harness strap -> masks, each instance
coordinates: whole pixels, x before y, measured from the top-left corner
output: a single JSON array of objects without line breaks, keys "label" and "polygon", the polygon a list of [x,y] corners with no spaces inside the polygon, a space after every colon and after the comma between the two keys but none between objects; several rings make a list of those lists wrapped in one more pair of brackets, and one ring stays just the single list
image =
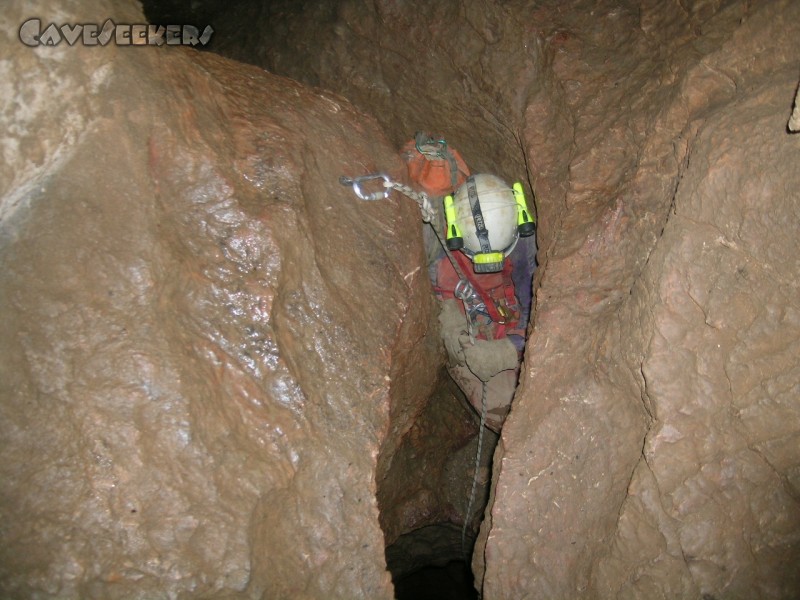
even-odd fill
[{"label": "harness strap", "polygon": [[[487,293],[476,279],[471,269],[469,261],[461,252],[454,253],[454,257],[459,264],[462,272],[473,288],[473,289],[480,297],[485,306],[490,318],[496,323],[504,328],[506,321],[505,317],[502,316],[497,309],[494,299]],[[507,284],[504,278],[504,288]],[[511,293],[513,297],[513,291]]]},{"label": "harness strap", "polygon": [[512,274],[513,274],[513,265],[510,260],[506,260],[504,266],[502,273],[505,298],[509,306],[517,306],[519,303],[517,296],[516,298]]},{"label": "harness strap", "polygon": [[479,200],[474,176],[470,176],[466,181],[468,196],[478,239],[482,253],[492,253],[492,250],[488,235],[488,231],[486,227]]}]

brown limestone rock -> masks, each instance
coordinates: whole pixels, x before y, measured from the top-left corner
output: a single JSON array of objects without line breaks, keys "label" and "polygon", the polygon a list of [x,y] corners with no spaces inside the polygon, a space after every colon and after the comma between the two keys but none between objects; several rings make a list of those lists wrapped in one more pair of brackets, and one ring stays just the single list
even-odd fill
[{"label": "brown limestone rock", "polygon": [[442,130],[473,166],[517,180],[525,169],[537,196],[539,259],[535,321],[528,344],[522,383],[496,453],[492,496],[473,565],[486,599],[554,598],[797,597],[799,467],[796,357],[797,205],[797,138],[786,133],[786,121],[797,87],[798,2],[612,0],[412,2],[343,0],[337,3],[274,3],[267,9],[250,6],[249,19],[261,25],[223,50],[309,82],[335,89],[376,114],[396,145],[415,129]]},{"label": "brown limestone rock", "polygon": [[[790,289],[797,276],[795,169],[790,168],[798,143],[785,133],[786,103],[793,93],[791,39],[797,35],[798,5],[786,2],[760,6],[752,15],[746,3],[731,3],[719,12],[678,15],[653,3],[637,13],[618,8],[594,13],[594,24],[569,15],[553,58],[556,97],[537,93],[528,109],[527,144],[546,141],[529,160],[541,188],[554,194],[549,203],[539,194],[541,224],[560,223],[559,231],[544,230],[540,238],[545,257],[534,330],[526,353],[527,372],[505,427],[496,459],[494,496],[483,534],[485,567],[485,598],[553,598],[796,597],[798,549],[800,509],[794,480],[800,461],[797,403],[788,400],[797,386],[795,321]],[[568,104],[572,126],[561,138],[550,133],[560,118],[561,99]],[[773,45],[787,50],[767,59],[759,49]]]},{"label": "brown limestone rock", "polygon": [[[403,167],[372,121],[338,97],[223,59],[176,48],[58,48],[59,56],[18,44],[4,57],[19,97],[48,96],[60,81],[70,91],[40,104],[26,131],[15,133],[19,112],[3,112],[4,126],[16,148],[14,171],[2,170],[3,213],[0,225],[0,349],[0,588],[3,596],[107,598],[137,597],[392,598],[375,495],[379,452],[391,453],[423,404],[438,371],[439,354],[423,342],[432,312],[416,205],[400,198],[361,204],[337,176]],[[67,22],[142,21],[129,5],[109,5],[59,18]],[[64,131],[54,133],[50,121],[66,120]],[[81,134],[68,134],[75,122]]]},{"label": "brown limestone rock", "polygon": [[798,86],[797,92],[795,98],[792,109],[791,115],[788,122],[787,127],[791,132],[796,133],[800,130],[800,86]]},{"label": "brown limestone rock", "polygon": [[395,542],[399,536],[422,527],[442,522],[461,523],[467,502],[471,480],[465,474],[472,474],[476,448],[475,436],[477,428],[476,419],[455,385],[443,370],[435,393],[404,437],[402,444],[394,454],[385,480],[380,482],[378,498],[381,511],[381,522],[388,546]]},{"label": "brown limestone rock", "polygon": [[642,365],[646,396],[654,417],[629,491],[610,557],[601,563],[597,580],[610,597],[669,597],[695,595],[742,598],[794,598],[800,588],[800,577],[795,567],[800,557],[800,457],[798,451],[800,412],[796,397],[800,384],[800,308],[795,300],[800,272],[797,220],[800,204],[791,191],[800,184],[798,170],[784,167],[772,157],[797,156],[800,144],[784,132],[785,102],[794,75],[789,70],[771,75],[707,117],[692,146],[691,157],[675,197],[674,212],[634,294],[635,302],[646,302],[653,328]]},{"label": "brown limestone rock", "polygon": [[63,41],[56,46],[33,48],[24,45],[20,39],[20,27],[29,20],[37,17],[40,21],[40,30],[45,30],[52,20],[62,24],[102,22],[113,14],[120,21],[132,22],[142,17],[134,3],[120,3],[98,0],[92,10],[77,0],[62,3],[62,9],[48,18],[47,3],[14,1],[5,3],[0,21],[0,117],[4,125],[0,166],[0,222],[10,218],[17,209],[38,193],[40,182],[64,164],[91,127],[94,116],[109,108],[102,98],[111,81],[115,52],[111,46],[104,51],[84,47],[79,43],[72,47]]},{"label": "brown limestone rock", "polygon": [[[212,50],[313,85],[319,85],[344,95],[360,108],[374,115],[398,149],[418,130],[441,132],[462,154],[473,172],[492,172],[511,182],[522,178],[525,169],[518,133],[513,126],[525,108],[525,97],[538,71],[537,39],[532,33],[535,26],[527,9],[521,12],[513,3],[490,0],[455,2],[340,0],[334,3],[299,0],[241,3],[234,12],[221,0],[198,0],[196,11],[206,13],[221,33],[212,44]],[[152,10],[157,13],[169,10],[153,3]]]}]

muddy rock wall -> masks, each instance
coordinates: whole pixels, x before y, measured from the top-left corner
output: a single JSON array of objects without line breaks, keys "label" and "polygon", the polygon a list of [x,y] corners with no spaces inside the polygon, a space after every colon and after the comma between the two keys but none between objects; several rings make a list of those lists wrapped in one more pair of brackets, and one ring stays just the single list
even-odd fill
[{"label": "muddy rock wall", "polygon": [[64,23],[143,22],[136,4],[98,3],[90,10],[75,1],[51,16],[46,5],[14,4],[2,16],[2,125],[5,162],[0,170],[0,352],[0,593],[3,597],[116,598],[147,597],[392,598],[392,586],[385,568],[376,494],[383,450],[388,456],[423,405],[439,367],[439,349],[426,343],[431,307],[416,206],[397,200],[362,205],[338,181],[339,174],[402,166],[374,121],[342,98],[208,54],[176,48],[25,47],[17,40],[18,25],[31,15]]},{"label": "muddy rock wall", "polygon": [[[474,171],[489,170],[512,180],[525,170],[518,129],[512,125],[525,106],[525,96],[538,71],[534,37],[529,36],[531,23],[520,22],[513,2],[410,2],[345,0],[339,2],[291,1],[240,3],[233,9],[219,0],[202,0],[194,8],[214,23],[219,33],[211,50],[311,84],[341,91],[358,106],[376,117],[392,143],[398,148],[418,130],[440,131],[463,155]],[[155,19],[181,13],[179,2],[149,5]]]},{"label": "muddy rock wall", "polygon": [[366,3],[353,0],[335,6],[310,3],[247,13],[264,31],[222,50],[297,78],[337,90],[376,115],[395,143],[423,126],[444,131],[474,166],[517,179],[523,171],[536,194],[540,228],[535,320],[526,354],[526,372],[495,456],[493,493],[473,565],[485,598],[663,597],[796,598],[800,526],[798,483],[800,423],[797,318],[798,138],[786,131],[800,67],[795,49],[799,18],[796,2],[568,2]]},{"label": "muddy rock wall", "polygon": [[[459,520],[452,486],[446,494],[419,474],[403,477],[407,454],[429,446],[415,423],[439,371],[415,208],[400,199],[360,206],[336,178],[378,169],[401,170],[394,149],[417,129],[441,130],[475,168],[526,181],[537,197],[539,256],[535,309],[521,386],[495,454],[492,493],[472,564],[484,598],[795,598],[800,591],[800,384],[797,305],[800,137],[786,131],[800,69],[796,51],[800,6],[791,0],[683,2],[346,2],[337,3],[196,4],[214,24],[216,50],[347,96],[360,110],[336,95],[209,55],[189,51],[67,47],[30,49],[17,42],[18,24],[33,14],[48,19],[46,6],[14,4],[2,16],[3,162],[0,166],[0,349],[0,588],[6,596],[105,598],[166,594],[204,597],[387,598],[393,596],[383,557],[384,539],[439,519]],[[73,2],[51,19],[76,22],[141,21],[134,5]],[[382,487],[387,510],[379,515],[376,486],[390,475],[397,487]],[[441,482],[450,476],[435,461],[431,468]],[[452,428],[469,438],[469,421]]]},{"label": "muddy rock wall", "polygon": [[[798,216],[792,169],[799,143],[784,130],[798,66],[790,49],[790,33],[778,26],[796,6],[786,3],[751,12],[744,4],[731,4],[712,14],[699,5],[685,14],[662,13],[655,7],[637,14],[608,13],[605,18],[624,31],[637,32],[626,44],[635,61],[620,60],[602,79],[604,54],[569,37],[553,65],[574,113],[576,153],[558,166],[569,174],[559,237],[582,229],[580,243],[554,241],[540,290],[537,326],[529,346],[530,367],[516,409],[525,416],[510,422],[497,463],[497,487],[486,549],[486,596],[511,598],[531,589],[534,595],[624,597],[794,597],[800,584],[790,564],[797,560],[800,529],[797,488],[798,380],[795,322],[791,286],[797,275],[791,240]],[[557,339],[584,349],[579,362],[547,351]],[[514,497],[524,497],[533,509],[521,516],[515,509]],[[548,278],[563,274],[559,293],[549,296]],[[568,323],[591,334],[567,341]],[[534,567],[518,578],[512,566],[524,560]],[[537,126],[525,136],[530,144],[541,137]],[[766,60],[764,47],[786,48]]]}]

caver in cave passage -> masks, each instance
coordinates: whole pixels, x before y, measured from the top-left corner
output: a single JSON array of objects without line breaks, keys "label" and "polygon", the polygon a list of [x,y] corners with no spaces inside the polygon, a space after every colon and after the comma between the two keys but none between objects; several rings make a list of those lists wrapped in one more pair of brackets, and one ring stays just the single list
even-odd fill
[{"label": "caver in cave passage", "polygon": [[[402,149],[412,186],[391,180],[385,173],[373,173],[353,178],[342,175],[339,182],[352,187],[359,199],[370,201],[385,199],[393,188],[419,203],[423,219],[432,226],[424,230],[430,277],[441,306],[440,316],[441,332],[449,357],[448,370],[473,407],[481,416],[481,423],[498,433],[511,406],[517,383],[532,300],[531,284],[536,262],[535,223],[525,201],[522,185],[517,183],[510,187],[497,176],[486,174],[472,175],[459,153],[448,146],[444,139],[421,132]],[[366,191],[376,185],[383,185],[378,191]]]},{"label": "caver in cave passage", "polygon": [[[535,223],[529,212],[520,182],[509,186],[497,176],[486,174],[472,175],[459,153],[448,147],[445,139],[419,132],[403,149],[411,186],[394,181],[382,172],[353,178],[341,176],[340,183],[351,186],[361,200],[372,201],[387,198],[391,189],[398,191],[419,203],[423,220],[432,226],[424,229],[429,274],[441,306],[439,318],[442,336],[449,358],[448,371],[480,418],[480,423],[473,479],[461,535],[462,552],[468,557],[467,535],[476,493],[485,427],[499,433],[510,408],[517,385],[532,301],[532,280],[535,267]],[[379,192],[366,190],[380,184]]]},{"label": "caver in cave passage", "polygon": [[498,433],[511,406],[517,383],[531,306],[531,284],[535,266],[535,226],[525,202],[521,184],[516,183],[511,187],[494,175],[482,174],[472,175],[459,153],[438,136],[419,133],[402,149],[412,186],[431,200],[437,214],[431,221],[434,232],[425,229],[429,274],[441,306],[440,319],[442,337],[449,356],[448,371],[487,426]]}]

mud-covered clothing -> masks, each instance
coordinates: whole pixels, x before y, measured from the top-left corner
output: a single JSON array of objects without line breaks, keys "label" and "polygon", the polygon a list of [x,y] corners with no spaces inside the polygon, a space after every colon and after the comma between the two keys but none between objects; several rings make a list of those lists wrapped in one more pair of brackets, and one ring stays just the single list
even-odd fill
[{"label": "mud-covered clothing", "polygon": [[[520,328],[521,308],[515,294],[512,276],[513,264],[506,258],[502,272],[479,274],[472,273],[471,262],[460,253],[453,253],[454,257],[458,263],[461,270],[465,273],[475,289],[476,301],[487,304],[487,308],[474,314],[475,338],[486,340],[495,340],[510,335],[525,336],[524,327]],[[456,298],[454,291],[460,280],[459,276],[448,259],[444,257],[436,262],[436,277],[434,283],[434,290],[438,298],[443,300]]]}]

